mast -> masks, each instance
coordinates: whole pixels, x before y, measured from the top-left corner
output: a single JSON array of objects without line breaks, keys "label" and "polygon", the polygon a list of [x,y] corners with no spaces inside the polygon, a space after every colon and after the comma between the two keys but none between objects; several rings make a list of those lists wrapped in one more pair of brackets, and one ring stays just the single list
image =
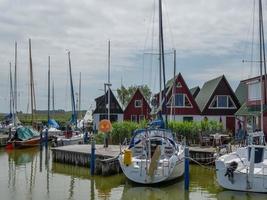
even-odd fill
[{"label": "mast", "polygon": [[14,105],[13,92],[12,76],[11,63],[11,62],[9,63],[10,71],[10,114],[12,114],[12,118],[13,118],[15,124],[14,108]]},{"label": "mast", "polygon": [[55,111],[55,107],[54,94],[54,81],[53,79],[52,86],[52,104],[53,114]]},{"label": "mast", "polygon": [[34,91],[33,75],[32,65],[32,61],[31,46],[31,39],[29,39],[29,55],[30,71],[30,86],[31,102],[31,112],[32,128],[34,125],[34,97],[33,99]]},{"label": "mast", "polygon": [[76,113],[75,102],[74,93],[73,84],[72,77],[71,64],[70,51],[68,51],[69,68],[70,77],[70,81],[71,95],[71,99],[72,111],[72,115],[74,122],[76,128],[77,126],[77,118]]},{"label": "mast", "polygon": [[173,63],[174,61],[174,66],[172,67],[174,67],[173,82],[172,92],[172,96],[171,99],[172,97],[171,106],[171,119],[173,119],[174,121],[175,118],[173,114],[173,107],[175,104],[175,85],[176,79],[175,81],[176,73],[176,50],[174,49],[173,55],[174,53],[174,58]]},{"label": "mast", "polygon": [[163,82],[164,100],[163,104],[163,108],[162,110],[164,114],[165,112],[165,116],[166,128],[168,127],[167,115],[166,108],[166,103],[167,99],[166,92],[166,85],[165,70],[165,66],[164,49],[164,41],[163,28],[162,11],[162,0],[159,0],[159,25],[160,33],[159,37],[160,45],[160,55],[161,59],[160,59],[162,67]]},{"label": "mast", "polygon": [[110,84],[111,86],[110,81],[110,39],[108,42],[108,120],[110,120]]},{"label": "mast", "polygon": [[16,128],[17,124],[16,118],[17,112],[17,43],[15,40],[15,65],[14,80],[14,95],[13,99],[14,109],[13,107],[14,111],[13,109],[14,114],[13,112],[14,116],[14,125]]},{"label": "mast", "polygon": [[79,98],[78,105],[78,115],[81,115],[81,71],[79,74],[79,95],[78,100]]},{"label": "mast", "polygon": [[48,56],[48,123],[50,119],[50,66],[51,68],[50,63],[50,56]]},{"label": "mast", "polygon": [[[265,86],[266,80],[266,70],[265,55],[265,51],[264,36],[263,23],[262,6],[262,2],[263,1],[259,0],[259,33],[260,51],[260,76],[261,94],[261,131],[263,131],[263,104],[265,103],[266,99],[266,84]],[[265,75],[264,73],[265,79],[264,83],[263,81],[263,72],[262,67],[263,69],[263,62],[264,64],[264,69]]]}]

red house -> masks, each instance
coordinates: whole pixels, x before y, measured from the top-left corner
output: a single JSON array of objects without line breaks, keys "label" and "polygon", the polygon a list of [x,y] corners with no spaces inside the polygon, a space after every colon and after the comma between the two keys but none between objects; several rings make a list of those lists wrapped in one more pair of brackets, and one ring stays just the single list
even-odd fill
[{"label": "red house", "polygon": [[[235,113],[238,119],[242,124],[241,126],[246,130],[244,131],[253,132],[251,131],[261,130],[261,99],[263,102],[263,130],[266,135],[267,133],[267,97],[266,99],[267,91],[266,92],[267,81],[265,75],[263,75],[262,78],[262,85],[261,82],[261,77],[259,76],[244,80],[241,81],[238,87],[236,93],[240,95],[239,96],[243,98],[243,103],[239,110]],[[261,93],[261,88],[266,88],[262,91]],[[263,93],[263,95],[260,94]]]},{"label": "red house", "polygon": [[135,93],[132,97],[132,98],[129,102],[124,111],[124,120],[126,120],[138,122],[145,119],[148,120],[150,117],[151,108],[150,108],[149,104],[140,90],[141,89],[137,89]]},{"label": "red house", "polygon": [[[180,72],[175,78],[175,82],[173,82],[173,79],[169,80],[166,85],[167,95],[167,103],[165,112],[163,108],[163,115],[167,114],[168,118],[173,120],[180,121],[188,121],[199,120],[200,116],[200,111],[196,102],[190,91],[181,74]],[[159,103],[159,94],[158,95],[157,93],[156,98]]]},{"label": "red house", "polygon": [[223,123],[224,127],[234,133],[235,133],[235,115],[236,111],[240,108],[240,104],[236,96],[224,75],[216,78],[205,82],[202,88],[196,98],[197,103],[201,112],[202,119],[206,118],[207,119],[219,121]]}]

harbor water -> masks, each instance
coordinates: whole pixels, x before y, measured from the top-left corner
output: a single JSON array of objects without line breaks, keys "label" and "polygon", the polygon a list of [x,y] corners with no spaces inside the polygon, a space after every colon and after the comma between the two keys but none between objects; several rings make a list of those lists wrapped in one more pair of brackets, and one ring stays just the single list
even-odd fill
[{"label": "harbor water", "polygon": [[138,185],[129,181],[121,174],[107,177],[99,176],[90,177],[90,170],[86,168],[52,162],[50,147],[37,148],[7,151],[3,148],[0,149],[0,200],[37,200],[56,199],[81,200],[85,199],[98,200],[120,199],[131,200],[145,200],[176,199],[180,200],[187,199],[194,199],[199,200],[203,199],[220,200],[233,199],[238,200],[263,199],[267,199],[267,194],[261,194],[238,192],[223,190],[216,182],[216,177],[214,168],[209,169],[194,165],[190,165],[190,185],[189,192],[185,192],[183,179],[173,181],[168,183],[152,186]]}]

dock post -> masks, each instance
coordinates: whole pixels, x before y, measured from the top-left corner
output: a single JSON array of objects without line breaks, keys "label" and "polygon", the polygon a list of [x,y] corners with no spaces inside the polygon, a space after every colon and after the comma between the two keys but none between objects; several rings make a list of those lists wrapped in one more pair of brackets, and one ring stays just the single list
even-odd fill
[{"label": "dock post", "polygon": [[43,131],[40,131],[40,145],[44,144],[43,143]]},{"label": "dock post", "polygon": [[48,128],[46,128],[45,135],[45,146],[47,149],[48,145]]},{"label": "dock post", "polygon": [[85,131],[84,138],[84,144],[87,144],[88,135],[88,131]]},{"label": "dock post", "polygon": [[187,192],[189,189],[189,148],[187,147],[185,147],[185,164],[184,162],[185,166],[184,164],[185,169],[184,172],[185,170],[184,175],[184,187]]},{"label": "dock post", "polygon": [[90,160],[91,158],[90,163],[90,170],[91,176],[93,176],[95,171],[95,144],[94,137],[92,134],[91,143],[91,156]]}]

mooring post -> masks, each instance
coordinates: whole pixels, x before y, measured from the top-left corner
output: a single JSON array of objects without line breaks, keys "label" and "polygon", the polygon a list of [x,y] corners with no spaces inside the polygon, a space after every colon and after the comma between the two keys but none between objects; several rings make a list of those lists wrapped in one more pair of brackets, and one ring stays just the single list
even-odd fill
[{"label": "mooring post", "polygon": [[48,128],[46,128],[45,135],[45,146],[47,149],[48,143]]},{"label": "mooring post", "polygon": [[40,134],[40,145],[44,144],[43,143],[43,131],[41,129]]},{"label": "mooring post", "polygon": [[189,147],[186,146],[185,149],[185,161],[184,165],[185,163],[184,168],[185,166],[184,175],[184,187],[187,192],[189,189]]},{"label": "mooring post", "polygon": [[88,135],[88,131],[85,131],[84,136],[84,143],[87,144]]},{"label": "mooring post", "polygon": [[90,170],[91,176],[93,176],[95,171],[95,144],[94,137],[92,134],[91,139],[91,155],[90,166]]}]

